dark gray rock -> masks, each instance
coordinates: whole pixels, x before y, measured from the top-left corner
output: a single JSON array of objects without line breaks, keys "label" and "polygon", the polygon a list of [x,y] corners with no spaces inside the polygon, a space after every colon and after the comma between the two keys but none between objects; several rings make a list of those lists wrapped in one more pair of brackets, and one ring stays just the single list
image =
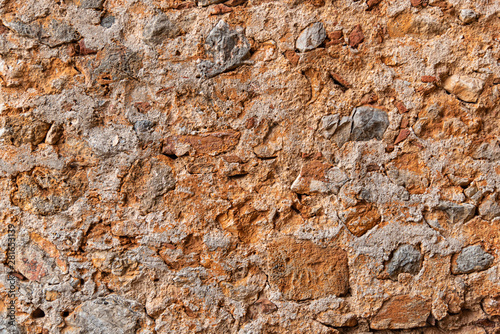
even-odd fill
[{"label": "dark gray rock", "polygon": [[458,204],[451,202],[443,202],[438,205],[437,209],[444,211],[448,216],[452,223],[464,223],[473,218],[475,211],[476,207],[472,204],[466,203],[462,204]]},{"label": "dark gray rock", "polygon": [[327,139],[328,139],[336,132],[340,118],[341,117],[337,114],[333,114],[335,115],[329,115],[322,117],[321,122],[321,123],[323,130],[323,136]]},{"label": "dark gray rock", "polygon": [[349,141],[351,132],[352,122],[351,118],[346,116],[344,116],[339,122],[332,138],[335,143],[336,143],[338,147],[342,147],[345,143]]},{"label": "dark gray rock", "polygon": [[493,255],[485,252],[480,245],[475,245],[464,248],[460,253],[452,265],[452,272],[455,274],[467,274],[476,271],[481,271],[486,269],[492,264],[494,259]]},{"label": "dark gray rock", "polygon": [[148,120],[140,120],[134,123],[134,130],[139,133],[142,132],[147,132],[151,130],[154,124],[154,123]]},{"label": "dark gray rock", "polygon": [[369,106],[362,106],[354,109],[352,119],[351,140],[358,141],[367,141],[374,138],[381,140],[385,131],[389,125],[389,121],[387,113],[380,109]]},{"label": "dark gray rock", "polygon": [[159,44],[163,42],[167,38],[174,38],[180,35],[180,30],[173,24],[166,15],[161,14],[154,17],[150,22],[145,25],[143,32],[143,38],[146,43],[150,45]]},{"label": "dark gray rock", "polygon": [[207,53],[213,57],[212,61],[207,61],[201,62],[198,66],[198,68],[202,74],[208,77],[212,77],[235,68],[239,66],[250,51],[250,44],[248,40],[241,30],[233,30],[225,21],[221,20],[211,31],[205,42],[207,49]]},{"label": "dark gray rock", "polygon": [[296,42],[296,48],[301,52],[312,50],[316,48],[322,44],[326,38],[326,32],[324,28],[323,23],[317,22],[304,29],[299,36]]},{"label": "dark gray rock", "polygon": [[48,30],[49,37],[46,43],[52,47],[67,43],[75,42],[79,39],[79,35],[75,29],[71,26],[63,22],[52,20],[49,31]]},{"label": "dark gray rock", "polygon": [[406,244],[407,245],[401,245],[393,254],[391,259],[385,268],[387,272],[391,278],[397,278],[399,273],[406,273],[415,274],[419,273],[422,256],[421,254],[414,246]]},{"label": "dark gray rock", "polygon": [[113,16],[105,16],[101,21],[100,25],[106,28],[110,28],[114,23],[115,21],[115,17]]},{"label": "dark gray rock", "polygon": [[23,22],[19,21],[15,21],[11,22],[6,24],[6,25],[20,35],[26,37],[36,39],[40,39],[42,34],[42,30],[40,25],[36,24],[27,24]]}]

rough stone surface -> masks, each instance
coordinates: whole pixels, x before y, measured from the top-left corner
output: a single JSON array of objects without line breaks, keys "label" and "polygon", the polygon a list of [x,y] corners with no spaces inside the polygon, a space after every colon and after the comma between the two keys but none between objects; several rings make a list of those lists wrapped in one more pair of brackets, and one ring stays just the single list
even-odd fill
[{"label": "rough stone surface", "polygon": [[[265,0],[0,0],[0,334],[130,333],[147,334],[235,333],[410,334],[467,333],[498,334],[499,325],[500,261],[500,5],[499,1],[431,0]],[[9,325],[9,305],[15,305],[15,325]]]},{"label": "rough stone surface", "polygon": [[481,271],[486,269],[492,264],[494,260],[494,256],[484,251],[480,245],[475,245],[464,248],[458,255],[452,264],[452,272],[455,274],[465,274],[470,273],[474,271]]},{"label": "rough stone surface", "polygon": [[304,52],[312,50],[316,48],[322,44],[326,38],[326,32],[323,23],[317,22],[310,26],[305,29],[299,36],[296,42],[296,47],[300,52]]}]

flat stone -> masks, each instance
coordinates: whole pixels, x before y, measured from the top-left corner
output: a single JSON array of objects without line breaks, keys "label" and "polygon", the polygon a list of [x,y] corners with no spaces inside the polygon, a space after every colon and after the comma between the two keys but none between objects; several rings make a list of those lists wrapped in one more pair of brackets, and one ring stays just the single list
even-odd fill
[{"label": "flat stone", "polygon": [[457,257],[452,262],[452,274],[467,274],[475,271],[479,271],[486,270],[493,263],[494,257],[492,254],[486,253],[480,245],[475,245],[464,248]]},{"label": "flat stone", "polygon": [[430,301],[419,296],[401,295],[393,297],[383,305],[379,312],[375,315],[370,324],[370,328],[376,330],[399,329],[408,329],[412,328],[423,327],[427,325],[426,321],[430,313],[431,307]]},{"label": "flat stone", "polygon": [[317,317],[317,321],[321,323],[329,326],[338,327],[353,327],[358,324],[357,319],[355,314],[351,313],[346,313],[344,314],[336,312],[332,310],[327,311],[322,313]]},{"label": "flat stone", "polygon": [[300,52],[304,52],[312,50],[316,48],[322,44],[326,38],[326,32],[324,28],[323,23],[317,22],[311,25],[302,31],[298,38],[296,42],[296,47]]},{"label": "flat stone", "polygon": [[448,92],[457,96],[461,100],[467,102],[476,103],[483,89],[484,85],[484,81],[480,79],[465,76],[457,75],[458,74],[448,77],[444,83],[443,88]]},{"label": "flat stone", "polygon": [[500,217],[500,205],[497,198],[498,198],[498,194],[492,194],[487,197],[480,205],[478,209],[478,211],[482,218],[486,220],[492,220],[495,218]]},{"label": "flat stone", "polygon": [[351,140],[358,141],[367,141],[374,138],[380,140],[381,140],[389,124],[388,116],[386,112],[377,108],[369,106],[356,107],[353,111],[351,134]]},{"label": "flat stone", "polygon": [[419,272],[422,258],[421,254],[414,246],[406,244],[407,245],[401,245],[393,254],[391,259],[387,265],[386,268],[387,273],[393,278],[397,278],[399,273],[409,273],[414,275]]},{"label": "flat stone", "polygon": [[305,241],[299,242],[290,237],[284,237],[268,246],[267,272],[269,279],[269,283],[279,289],[283,294],[286,299],[297,300],[313,299],[327,296],[333,294],[337,296],[345,295],[348,291],[349,287],[349,275],[347,253],[339,247],[329,247],[323,248],[310,241]]},{"label": "flat stone", "polygon": [[198,68],[206,77],[213,77],[224,72],[234,69],[240,65],[248,54],[250,50],[250,44],[248,40],[241,29],[235,30],[230,27],[225,21],[221,20],[217,24],[211,31],[206,39],[205,44],[208,54],[212,56],[212,61],[204,61],[198,64]]}]

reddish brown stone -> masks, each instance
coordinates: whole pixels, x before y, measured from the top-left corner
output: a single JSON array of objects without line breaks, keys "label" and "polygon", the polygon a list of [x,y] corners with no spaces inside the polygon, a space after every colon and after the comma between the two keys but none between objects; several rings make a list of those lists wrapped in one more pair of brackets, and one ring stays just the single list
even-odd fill
[{"label": "reddish brown stone", "polygon": [[138,109],[139,112],[144,113],[150,110],[151,108],[151,107],[150,103],[146,102],[137,102],[133,105]]},{"label": "reddish brown stone", "polygon": [[398,110],[401,114],[408,112],[408,110],[405,105],[401,102],[400,101],[396,101],[394,104]]},{"label": "reddish brown stone", "polygon": [[401,128],[403,129],[408,128],[409,124],[409,122],[408,118],[404,117],[401,122],[400,127]]},{"label": "reddish brown stone", "polygon": [[401,142],[405,140],[409,135],[410,134],[410,130],[408,129],[402,129],[399,134],[397,138],[396,139],[394,144],[396,145]]},{"label": "reddish brown stone", "polygon": [[261,298],[258,300],[253,304],[249,307],[249,314],[248,314],[251,319],[255,319],[259,314],[269,314],[274,312],[278,309],[277,306],[266,298]]},{"label": "reddish brown stone", "polygon": [[364,35],[360,25],[359,24],[355,26],[355,27],[351,32],[349,35],[349,45],[353,48],[357,48],[364,40]]},{"label": "reddish brown stone", "polygon": [[6,28],[1,22],[0,24],[0,34],[3,34],[7,32],[8,30],[7,26]]},{"label": "reddish brown stone", "polygon": [[337,30],[327,34],[327,36],[329,40],[326,44],[327,47],[331,45],[343,44],[344,43],[343,32],[342,30]]},{"label": "reddish brown stone", "polygon": [[352,86],[343,78],[338,74],[334,72],[331,71],[330,74],[334,81],[344,88],[348,89],[349,88]]},{"label": "reddish brown stone", "polygon": [[365,203],[357,205],[346,210],[342,213],[344,217],[346,225],[349,231],[355,235],[356,237],[360,237],[375,226],[381,221],[381,217],[376,206],[375,206],[370,203]]},{"label": "reddish brown stone", "polygon": [[254,117],[252,117],[248,119],[247,120],[245,123],[245,127],[246,129],[250,129],[254,127],[255,127],[256,123],[256,118]]},{"label": "reddish brown stone", "polygon": [[381,0],[369,0],[366,2],[368,6],[366,10],[368,11],[372,9],[374,9],[372,8],[381,2]]},{"label": "reddish brown stone", "polygon": [[195,2],[183,2],[179,4],[172,7],[174,9],[182,10],[183,9],[193,8],[197,5],[196,4]]},{"label": "reddish brown stone", "polygon": [[198,135],[178,136],[172,136],[166,139],[163,144],[162,153],[168,155],[175,155],[179,156],[187,153],[187,151],[181,152],[178,151],[178,147],[187,145],[191,147],[195,150],[197,155],[209,154],[210,155],[216,155],[228,151],[233,148],[239,143],[240,133],[235,131],[222,131],[220,132],[207,133]]},{"label": "reddish brown stone", "polygon": [[393,151],[394,149],[394,145],[392,144],[388,144],[390,145],[387,145],[385,150],[386,150],[387,153],[389,153]]},{"label": "reddish brown stone", "polygon": [[436,77],[434,76],[422,76],[421,79],[422,82],[427,83],[431,83],[436,82],[438,81]]},{"label": "reddish brown stone", "polygon": [[348,261],[346,252],[338,247],[331,247],[323,248],[310,241],[297,242],[294,238],[289,237],[285,237],[269,245],[268,262],[268,272],[269,282],[272,286],[276,286],[283,294],[285,298],[295,300],[313,299],[322,297],[333,294],[340,296],[346,294],[349,288],[349,278]]},{"label": "reddish brown stone", "polygon": [[431,305],[430,301],[419,296],[400,295],[393,297],[385,303],[377,314],[372,320],[370,326],[371,328],[376,330],[397,329],[407,329],[427,326],[426,325],[426,321],[430,313]]},{"label": "reddish brown stone", "polygon": [[221,15],[233,11],[233,9],[223,4],[218,4],[214,6],[213,6],[210,12],[210,15]]},{"label": "reddish brown stone", "polygon": [[413,7],[417,7],[421,6],[423,7],[427,6],[428,2],[428,0],[410,0],[411,4]]},{"label": "reddish brown stone", "polygon": [[293,66],[297,66],[300,58],[295,52],[291,50],[286,50],[288,51],[285,51],[284,55],[290,62]]},{"label": "reddish brown stone", "polygon": [[85,55],[96,54],[97,52],[97,50],[90,49],[86,47],[83,38],[81,41],[80,39],[78,46],[79,44],[79,54],[81,55]]},{"label": "reddish brown stone", "polygon": [[224,3],[227,6],[232,7],[240,5],[246,2],[246,0],[230,0]]},{"label": "reddish brown stone", "polygon": [[378,96],[375,94],[367,94],[369,95],[365,95],[361,100],[359,104],[360,105],[372,104],[378,101]]}]

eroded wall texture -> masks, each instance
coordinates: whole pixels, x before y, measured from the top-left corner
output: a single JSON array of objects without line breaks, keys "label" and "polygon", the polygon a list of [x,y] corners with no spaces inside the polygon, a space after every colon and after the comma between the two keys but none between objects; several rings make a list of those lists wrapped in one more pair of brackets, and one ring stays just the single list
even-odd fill
[{"label": "eroded wall texture", "polygon": [[500,333],[500,2],[496,0],[228,0],[0,0],[0,333],[128,334],[179,333]]}]

